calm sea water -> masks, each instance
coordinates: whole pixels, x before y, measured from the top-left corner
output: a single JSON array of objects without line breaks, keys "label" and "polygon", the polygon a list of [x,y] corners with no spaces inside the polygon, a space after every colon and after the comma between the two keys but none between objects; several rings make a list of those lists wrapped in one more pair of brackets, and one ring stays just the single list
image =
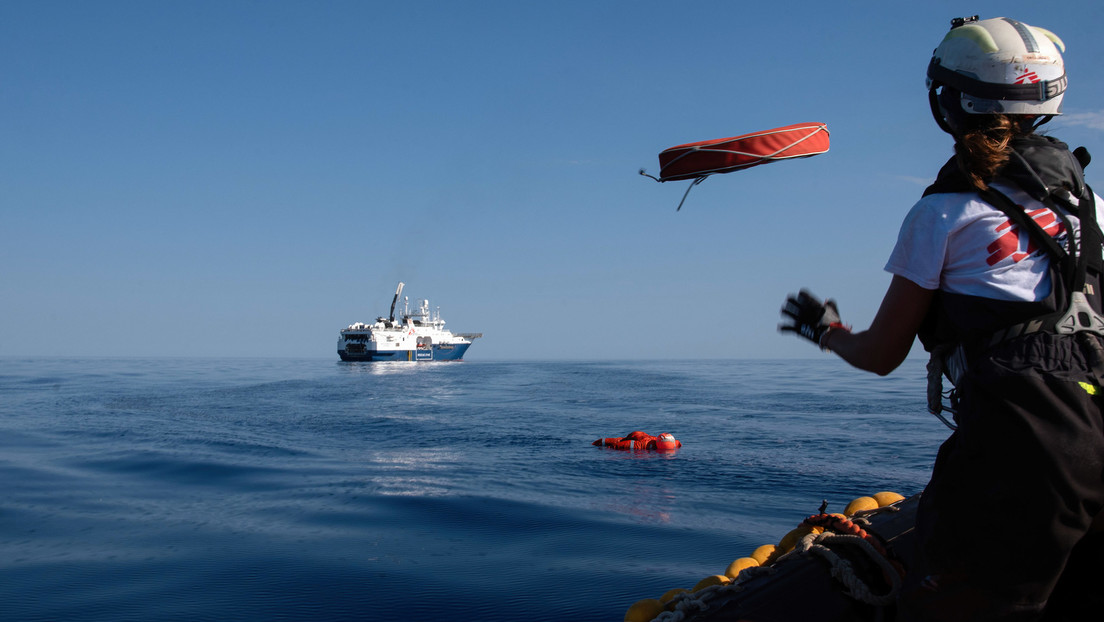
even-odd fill
[{"label": "calm sea water", "polygon": [[[718,572],[759,545],[774,542],[827,499],[837,512],[853,497],[889,489],[909,495],[923,489],[939,443],[950,433],[924,410],[924,366],[913,360],[887,379],[865,374],[827,357],[822,360],[772,361],[345,363],[330,360],[202,359],[0,359],[0,620],[621,620],[627,605]],[[674,454],[630,453],[592,447],[593,439],[634,431],[672,432],[685,446]]]}]

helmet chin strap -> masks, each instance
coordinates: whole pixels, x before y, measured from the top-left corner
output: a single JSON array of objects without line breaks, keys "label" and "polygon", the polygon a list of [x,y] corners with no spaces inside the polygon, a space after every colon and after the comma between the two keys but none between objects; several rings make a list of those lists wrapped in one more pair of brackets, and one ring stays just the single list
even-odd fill
[{"label": "helmet chin strap", "polygon": [[1032,132],[1036,131],[1039,127],[1047,123],[1053,119],[1055,115],[1042,115],[1036,120],[1035,120],[1032,126]]},{"label": "helmet chin strap", "polygon": [[929,90],[929,103],[932,115],[939,127],[948,134],[957,138],[957,134],[945,117],[943,109],[938,100],[939,97],[937,91],[941,85],[937,83],[933,83]]}]

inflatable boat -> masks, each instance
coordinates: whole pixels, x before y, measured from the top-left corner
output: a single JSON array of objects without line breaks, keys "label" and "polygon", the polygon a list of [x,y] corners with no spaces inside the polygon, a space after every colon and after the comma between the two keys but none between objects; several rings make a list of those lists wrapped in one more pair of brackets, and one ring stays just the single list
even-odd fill
[{"label": "inflatable boat", "polygon": [[711,622],[730,621],[753,622],[790,622],[801,620],[840,622],[890,620],[905,569],[911,561],[913,527],[919,495],[906,499],[897,493],[884,492],[854,500],[842,514],[812,514],[774,545],[763,545],[744,558],[735,559],[722,573],[701,579],[693,588],[675,588],[657,598],[646,598],[632,605],[626,613],[625,622],[652,620],[659,622]]}]

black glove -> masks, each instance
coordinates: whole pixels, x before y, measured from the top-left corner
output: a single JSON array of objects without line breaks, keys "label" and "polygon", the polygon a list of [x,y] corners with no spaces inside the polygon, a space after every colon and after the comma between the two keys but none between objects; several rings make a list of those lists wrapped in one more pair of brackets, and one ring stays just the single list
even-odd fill
[{"label": "black glove", "polygon": [[807,290],[803,289],[795,296],[790,294],[781,310],[782,315],[793,323],[779,325],[779,331],[792,331],[811,341],[819,346],[821,338],[829,328],[842,327],[835,301],[830,299],[823,303]]}]

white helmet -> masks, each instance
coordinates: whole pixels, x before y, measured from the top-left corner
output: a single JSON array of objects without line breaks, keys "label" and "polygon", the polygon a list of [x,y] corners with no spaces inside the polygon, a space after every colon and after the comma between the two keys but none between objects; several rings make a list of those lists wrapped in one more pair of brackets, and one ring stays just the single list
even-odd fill
[{"label": "white helmet", "polygon": [[[934,112],[942,127],[946,122],[941,116],[952,118],[963,113],[978,114],[1061,115],[1061,105],[1067,81],[1061,54],[1065,49],[1063,42],[1052,32],[1007,18],[979,19],[975,17],[953,19],[951,29],[934,52],[927,70],[927,85]],[[936,95],[941,86],[943,93]]]}]

